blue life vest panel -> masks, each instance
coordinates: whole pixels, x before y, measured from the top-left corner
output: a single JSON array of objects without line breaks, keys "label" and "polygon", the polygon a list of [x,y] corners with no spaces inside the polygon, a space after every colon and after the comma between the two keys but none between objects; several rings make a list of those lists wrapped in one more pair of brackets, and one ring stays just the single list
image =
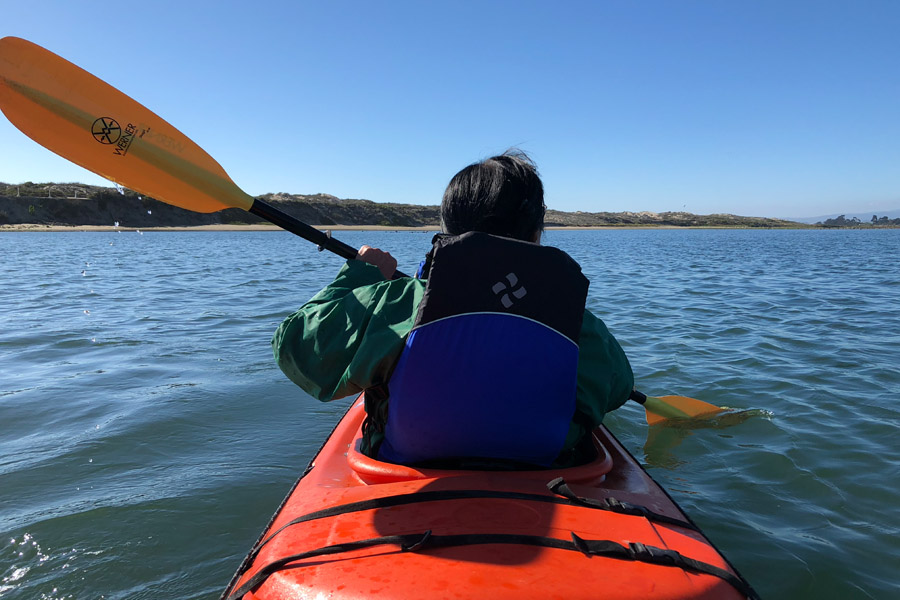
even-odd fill
[{"label": "blue life vest panel", "polygon": [[559,249],[473,232],[458,236],[438,238],[432,251],[425,293],[412,331],[388,383],[389,399],[385,436],[377,457],[383,461],[414,465],[449,459],[498,459],[549,467],[562,449],[575,409],[579,336],[588,284],[577,263]]}]

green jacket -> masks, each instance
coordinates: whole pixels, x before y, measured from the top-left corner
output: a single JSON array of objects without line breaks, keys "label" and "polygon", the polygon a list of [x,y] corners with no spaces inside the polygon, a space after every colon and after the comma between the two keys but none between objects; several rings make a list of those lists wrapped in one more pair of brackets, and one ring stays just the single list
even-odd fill
[{"label": "green jacket", "polygon": [[[386,381],[404,346],[424,294],[425,281],[408,277],[386,282],[377,267],[351,259],[342,268],[335,280],[279,325],[272,341],[275,358],[282,371],[306,392],[323,402],[359,393],[365,389]],[[560,457],[567,455],[595,427],[601,424],[604,415],[625,403],[633,387],[633,374],[625,353],[601,320],[585,309],[579,341],[576,411]]]}]

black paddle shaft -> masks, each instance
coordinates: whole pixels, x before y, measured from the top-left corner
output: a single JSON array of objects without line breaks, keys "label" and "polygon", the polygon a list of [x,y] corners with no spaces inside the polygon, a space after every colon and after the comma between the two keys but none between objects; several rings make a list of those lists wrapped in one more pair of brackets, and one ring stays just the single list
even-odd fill
[{"label": "black paddle shaft", "polygon": [[[358,254],[356,249],[307,224],[259,199],[255,199],[248,211],[276,225],[317,245],[320,250],[328,250],[337,255],[347,259],[355,259]],[[398,270],[392,278],[406,277],[407,275]]]}]

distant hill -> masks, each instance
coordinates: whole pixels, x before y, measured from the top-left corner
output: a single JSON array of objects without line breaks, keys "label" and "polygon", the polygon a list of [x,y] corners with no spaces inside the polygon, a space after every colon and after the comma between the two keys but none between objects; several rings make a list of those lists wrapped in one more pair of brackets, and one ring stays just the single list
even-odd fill
[{"label": "distant hill", "polygon": [[[117,223],[123,227],[138,228],[192,226],[224,224],[251,224],[266,223],[262,219],[241,209],[228,209],[212,213],[197,213],[169,205],[130,190],[75,184],[33,184],[11,185],[0,183],[0,226],[28,223],[52,225],[78,225],[111,226]],[[309,195],[267,194],[261,198],[299,219],[313,225],[379,225],[405,227],[437,226],[440,220],[439,207],[374,202],[367,200],[344,200],[324,194]]]},{"label": "distant hill", "polygon": [[[168,205],[128,190],[79,184],[29,183],[17,185],[0,183],[0,225],[25,224],[110,226],[118,222],[123,227],[143,228],[227,224],[256,224],[264,221],[241,209],[229,209],[210,214],[196,213]],[[342,199],[325,194],[305,195],[278,193],[259,197],[306,223],[318,226],[341,225],[377,225],[397,227],[440,226],[439,205],[426,206],[376,202],[362,199]],[[547,226],[580,227],[614,226],[733,227],[789,228],[806,226],[793,221],[756,217],[745,217],[726,214],[698,215],[682,212],[653,213],[649,212],[565,212],[548,209],[545,221]]]},{"label": "distant hill", "polygon": [[548,209],[545,218],[545,226],[584,227],[615,226],[628,227],[718,227],[749,228],[788,228],[805,227],[805,225],[785,220],[757,217],[748,217],[725,214],[697,215],[685,212],[664,212],[660,213],[646,212],[564,212]]}]

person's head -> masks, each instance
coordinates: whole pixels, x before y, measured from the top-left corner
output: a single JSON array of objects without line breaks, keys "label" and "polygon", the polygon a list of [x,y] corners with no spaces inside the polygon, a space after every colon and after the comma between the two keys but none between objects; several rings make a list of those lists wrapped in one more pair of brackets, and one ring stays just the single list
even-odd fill
[{"label": "person's head", "polygon": [[456,235],[475,231],[527,241],[537,241],[543,229],[545,208],[543,196],[543,186],[534,163],[524,152],[513,150],[465,167],[451,179],[444,194],[441,209],[442,226],[445,233]]}]

